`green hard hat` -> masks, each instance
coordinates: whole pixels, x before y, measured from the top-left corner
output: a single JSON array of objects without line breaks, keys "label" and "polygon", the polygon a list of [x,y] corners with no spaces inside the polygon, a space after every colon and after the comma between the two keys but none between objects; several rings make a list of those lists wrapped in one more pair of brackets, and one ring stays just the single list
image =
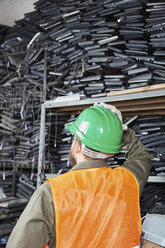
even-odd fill
[{"label": "green hard hat", "polygon": [[88,147],[100,152],[107,153],[118,153],[121,151],[122,141],[123,130],[121,121],[118,118],[113,112],[104,108],[100,106],[92,106],[82,111],[75,121],[71,123],[67,124],[67,128],[71,131],[72,134],[77,136],[83,144],[84,144]]}]

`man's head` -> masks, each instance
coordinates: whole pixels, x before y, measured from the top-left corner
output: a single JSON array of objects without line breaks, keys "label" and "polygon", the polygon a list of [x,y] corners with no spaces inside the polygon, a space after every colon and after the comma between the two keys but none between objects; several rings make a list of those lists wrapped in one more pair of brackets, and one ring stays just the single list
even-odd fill
[{"label": "man's head", "polygon": [[[108,158],[109,157],[113,156],[115,154],[102,153],[102,155],[105,155],[105,159],[104,157],[102,158],[98,158],[96,155],[96,157],[84,154],[83,146],[84,146],[80,140],[75,136],[74,140],[71,146],[69,153],[69,159],[72,166],[76,165],[76,164],[85,160],[91,160],[102,159],[106,161]],[[90,148],[86,148],[88,147],[85,148],[94,153],[98,153],[98,152]]]},{"label": "man's head", "polygon": [[74,165],[79,162],[84,160],[95,159],[102,159],[106,160],[106,159],[114,154],[119,153],[121,149],[121,143],[123,131],[121,122],[115,114],[109,110],[99,106],[93,106],[88,108],[81,112],[77,119],[72,123],[67,125],[68,128],[72,133],[75,137],[71,147],[69,157],[70,155],[70,161],[72,165]]}]

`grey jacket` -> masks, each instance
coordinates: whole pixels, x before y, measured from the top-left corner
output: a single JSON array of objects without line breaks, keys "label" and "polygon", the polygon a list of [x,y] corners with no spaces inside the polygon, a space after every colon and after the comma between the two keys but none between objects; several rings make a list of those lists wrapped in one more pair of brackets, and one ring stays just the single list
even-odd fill
[{"label": "grey jacket", "polygon": [[[27,206],[22,214],[19,219],[8,241],[7,248],[43,248],[45,244],[49,243],[49,248],[56,248],[55,219],[55,214],[53,201],[51,191],[50,185],[47,181],[37,189],[31,198]],[[146,149],[141,143],[139,138],[135,137],[134,130],[129,129],[124,131],[123,138],[123,148],[126,152],[126,162],[122,165],[136,176],[139,185],[140,195],[147,181],[151,167],[151,156]],[[100,167],[109,167],[104,161],[98,160],[87,160],[89,161],[82,162],[74,166],[72,170],[86,169]]]}]

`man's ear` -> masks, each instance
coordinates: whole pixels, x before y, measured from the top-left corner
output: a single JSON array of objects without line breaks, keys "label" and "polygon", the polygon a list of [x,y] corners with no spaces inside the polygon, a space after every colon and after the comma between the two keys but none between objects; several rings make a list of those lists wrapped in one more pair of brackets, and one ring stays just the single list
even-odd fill
[{"label": "man's ear", "polygon": [[75,153],[80,153],[81,151],[81,144],[75,140]]}]

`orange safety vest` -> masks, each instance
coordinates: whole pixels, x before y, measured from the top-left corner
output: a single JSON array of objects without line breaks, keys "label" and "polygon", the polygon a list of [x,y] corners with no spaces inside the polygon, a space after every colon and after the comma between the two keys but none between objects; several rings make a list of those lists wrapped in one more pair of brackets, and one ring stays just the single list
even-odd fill
[{"label": "orange safety vest", "polygon": [[101,168],[97,168],[77,170],[72,171],[49,180],[51,187],[55,210],[56,234],[56,248],[130,248],[138,245],[140,240],[141,230],[142,232],[139,202],[139,185],[134,175],[129,171],[123,167],[120,167],[113,169],[106,167]]}]

